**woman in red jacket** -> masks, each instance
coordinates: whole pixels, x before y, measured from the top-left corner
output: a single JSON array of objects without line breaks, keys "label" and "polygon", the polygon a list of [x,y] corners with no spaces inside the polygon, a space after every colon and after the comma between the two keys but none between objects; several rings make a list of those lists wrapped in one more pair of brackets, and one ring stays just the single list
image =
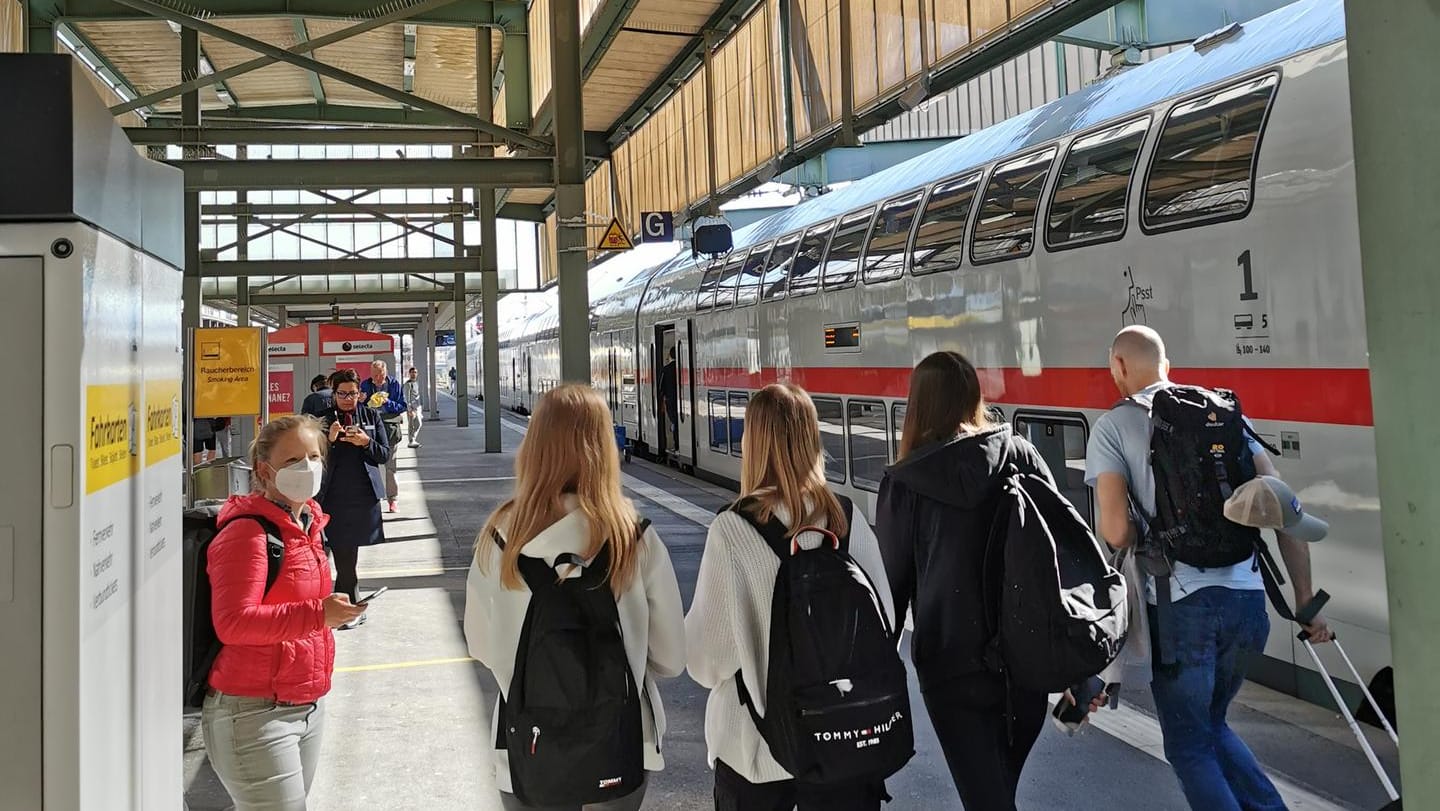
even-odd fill
[{"label": "woman in red jacket", "polygon": [[[262,428],[250,452],[256,492],[230,498],[219,514],[220,531],[208,547],[207,568],[212,590],[212,620],[222,647],[208,676],[209,690],[203,706],[202,728],[210,763],[235,802],[235,811],[302,811],[318,764],[323,714],[321,699],[330,689],[334,658],[333,628],[362,614],[365,608],[354,606],[346,595],[332,594],[332,580],[322,543],[327,518],[313,498],[321,483],[324,454],[319,424],[308,416],[291,416],[275,420]],[[251,517],[262,517],[279,530],[284,544],[284,560],[272,587],[267,591],[266,530]]]}]

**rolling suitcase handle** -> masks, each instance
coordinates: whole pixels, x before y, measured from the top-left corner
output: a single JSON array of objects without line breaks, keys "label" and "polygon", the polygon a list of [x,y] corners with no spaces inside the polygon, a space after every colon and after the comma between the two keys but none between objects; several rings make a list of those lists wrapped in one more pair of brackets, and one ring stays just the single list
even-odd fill
[{"label": "rolling suitcase handle", "polygon": [[[1310,632],[1302,630],[1297,636],[1309,652],[1334,700],[1351,729],[1391,801],[1398,801],[1400,796],[1334,682],[1310,640]],[[1331,597],[1323,589],[1293,617],[1302,626],[1312,621]],[[1350,659],[1337,645],[1337,649],[1341,651],[1356,680],[1392,738],[1398,744],[1398,737],[1371,695]]]}]

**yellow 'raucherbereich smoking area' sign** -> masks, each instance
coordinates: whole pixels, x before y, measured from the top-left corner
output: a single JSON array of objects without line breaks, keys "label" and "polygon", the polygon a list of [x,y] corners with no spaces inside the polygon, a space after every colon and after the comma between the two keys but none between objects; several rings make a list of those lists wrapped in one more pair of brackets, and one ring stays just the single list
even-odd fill
[{"label": "yellow 'raucherbereich smoking area' sign", "polygon": [[262,335],[260,328],[234,327],[230,328],[198,328],[193,331],[193,389],[194,417],[201,418],[258,415],[262,413],[264,390]]}]

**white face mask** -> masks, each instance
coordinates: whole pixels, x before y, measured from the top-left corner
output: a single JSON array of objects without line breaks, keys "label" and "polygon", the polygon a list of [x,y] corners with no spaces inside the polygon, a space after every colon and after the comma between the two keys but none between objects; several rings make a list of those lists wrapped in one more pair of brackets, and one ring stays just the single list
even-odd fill
[{"label": "white face mask", "polygon": [[317,459],[303,459],[275,472],[275,488],[281,495],[294,502],[305,502],[317,494],[321,486],[324,469],[323,463]]}]

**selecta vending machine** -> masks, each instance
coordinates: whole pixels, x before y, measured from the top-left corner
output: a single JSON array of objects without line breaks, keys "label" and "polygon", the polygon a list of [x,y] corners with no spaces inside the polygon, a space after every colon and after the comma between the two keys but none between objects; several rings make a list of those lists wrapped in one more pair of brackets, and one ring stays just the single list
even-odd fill
[{"label": "selecta vending machine", "polygon": [[182,392],[181,269],[184,259],[181,172],[143,158],[129,142],[83,74],[87,68],[68,55],[0,55],[0,146],[0,345],[7,354],[6,460],[0,467],[0,641],[0,807],[23,809],[182,809]]}]

